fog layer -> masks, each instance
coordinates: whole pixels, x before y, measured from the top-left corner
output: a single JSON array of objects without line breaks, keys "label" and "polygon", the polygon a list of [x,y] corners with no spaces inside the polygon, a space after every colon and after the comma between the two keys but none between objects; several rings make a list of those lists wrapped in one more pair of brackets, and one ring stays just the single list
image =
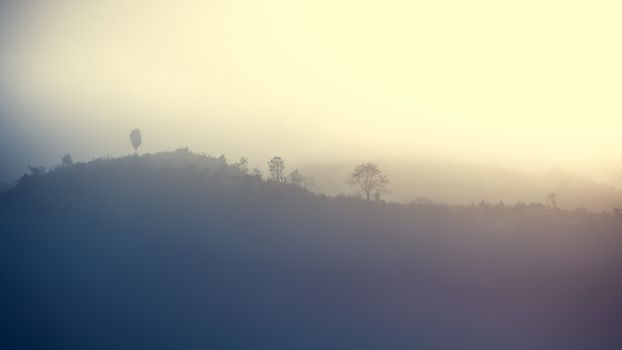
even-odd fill
[{"label": "fog layer", "polygon": [[105,1],[52,0],[48,1],[4,1],[0,6],[0,159],[3,164],[1,178],[18,177],[27,163],[49,163],[63,153],[72,153],[76,159],[129,153],[126,137],[129,130],[139,126],[145,135],[145,152],[188,146],[193,150],[261,160],[277,154],[296,161],[346,161],[399,155],[402,159],[418,155],[533,171],[560,167],[619,185],[622,154],[621,49],[616,43],[622,28],[620,3],[613,1],[523,1],[510,4],[484,0],[420,2],[391,0],[382,2],[334,1]]}]

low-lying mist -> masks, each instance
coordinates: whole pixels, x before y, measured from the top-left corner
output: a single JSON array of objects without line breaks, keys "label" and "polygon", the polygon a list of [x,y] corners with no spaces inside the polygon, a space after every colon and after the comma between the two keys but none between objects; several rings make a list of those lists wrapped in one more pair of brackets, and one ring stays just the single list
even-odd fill
[{"label": "low-lying mist", "polygon": [[[385,195],[386,200],[398,202],[408,202],[421,199],[450,204],[478,204],[483,201],[489,204],[497,204],[501,202],[507,205],[513,205],[519,202],[528,204],[535,203],[550,205],[547,196],[551,193],[557,193],[559,206],[568,209],[583,208],[598,211],[609,211],[616,207],[622,207],[622,191],[613,186],[595,181],[587,177],[570,173],[559,169],[536,173],[532,173],[456,161],[452,162],[427,158],[418,160],[378,160],[379,167],[390,177],[390,192]],[[356,164],[352,162],[341,162],[337,163],[317,163],[299,167],[302,172],[314,178],[316,186],[312,190],[329,194],[353,194],[356,190],[347,184],[347,178]]]}]

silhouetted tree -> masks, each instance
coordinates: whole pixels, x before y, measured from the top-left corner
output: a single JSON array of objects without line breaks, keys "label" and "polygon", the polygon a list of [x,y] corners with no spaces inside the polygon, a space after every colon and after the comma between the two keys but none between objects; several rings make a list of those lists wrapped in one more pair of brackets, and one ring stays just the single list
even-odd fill
[{"label": "silhouetted tree", "polygon": [[261,179],[263,177],[263,173],[262,172],[258,167],[254,167],[251,172],[251,175],[257,177]]},{"label": "silhouetted tree", "polygon": [[479,208],[488,208],[491,206],[484,200],[482,200],[478,205]]},{"label": "silhouetted tree", "polygon": [[274,156],[268,163],[268,167],[270,179],[277,182],[287,182],[287,180],[284,172],[285,170],[285,163],[280,156]]},{"label": "silhouetted tree", "polygon": [[131,142],[136,154],[137,154],[137,150],[140,146],[142,143],[142,137],[141,132],[138,128],[131,130],[130,136]]},{"label": "silhouetted tree", "polygon": [[74,165],[74,163],[70,154],[67,154],[61,157],[61,167],[69,167]]},{"label": "silhouetted tree", "polygon": [[297,169],[296,169],[290,173],[289,178],[289,182],[293,184],[303,188],[307,188],[309,186],[313,183],[313,178],[305,176]]},{"label": "silhouetted tree", "polygon": [[36,166],[28,165],[29,173],[25,173],[18,179],[18,183],[21,183],[32,177],[42,176],[46,173],[47,169],[45,166]]},{"label": "silhouetted tree", "polygon": [[40,176],[45,174],[47,169],[46,168],[45,166],[34,166],[28,165],[28,167],[30,171],[30,176]]},{"label": "silhouetted tree", "polygon": [[248,166],[248,159],[245,157],[241,157],[239,161],[233,164],[232,166],[245,173],[248,174],[249,171]]},{"label": "silhouetted tree", "polygon": [[373,194],[378,201],[380,199],[380,195],[386,192],[386,186],[389,182],[387,176],[382,173],[377,164],[371,163],[364,163],[357,166],[351,174],[349,178],[348,183],[353,186],[357,186],[361,193],[365,196],[366,200],[370,200]]},{"label": "silhouetted tree", "polygon": [[418,197],[414,200],[409,203],[413,205],[430,206],[434,204],[434,202],[433,201],[426,197],[422,196],[420,197]]},{"label": "silhouetted tree", "polygon": [[553,209],[557,209],[557,200],[558,196],[557,194],[552,192],[546,197],[550,202]]}]

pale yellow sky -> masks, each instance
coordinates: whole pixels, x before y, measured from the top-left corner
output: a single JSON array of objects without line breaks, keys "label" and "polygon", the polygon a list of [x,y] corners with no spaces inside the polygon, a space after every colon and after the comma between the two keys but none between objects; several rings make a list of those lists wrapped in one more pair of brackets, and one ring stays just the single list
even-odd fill
[{"label": "pale yellow sky", "polygon": [[1,93],[24,114],[13,126],[49,135],[40,142],[54,140],[54,145],[40,148],[67,153],[80,145],[82,155],[122,154],[130,151],[126,138],[131,128],[140,127],[145,135],[145,152],[185,146],[212,154],[247,155],[258,158],[278,154],[301,160],[379,157],[405,158],[424,154],[531,170],[559,166],[601,177],[622,164],[622,3],[618,1],[491,1],[326,1],[271,0],[267,1],[97,1],[51,0],[26,4],[12,22],[10,39],[2,44],[2,68],[12,85]]}]

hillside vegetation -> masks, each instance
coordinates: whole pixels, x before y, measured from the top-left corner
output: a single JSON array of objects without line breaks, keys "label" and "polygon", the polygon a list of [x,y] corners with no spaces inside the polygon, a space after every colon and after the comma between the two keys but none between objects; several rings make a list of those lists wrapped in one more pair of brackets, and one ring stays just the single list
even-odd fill
[{"label": "hillside vegetation", "polygon": [[[378,160],[384,171],[391,175],[391,192],[386,195],[386,199],[397,202],[409,202],[419,197],[426,197],[437,202],[467,205],[483,201],[495,204],[501,201],[511,205],[518,202],[529,203],[547,203],[546,195],[552,192],[559,194],[559,206],[565,209],[586,208],[593,211],[611,211],[614,207],[622,207],[622,191],[618,188],[558,169],[533,174],[476,164],[446,161],[434,159],[402,160]],[[316,179],[317,186],[313,191],[324,192],[328,194],[351,193],[353,189],[343,181],[356,163],[318,163],[300,167],[302,171]]]},{"label": "hillside vegetation", "polygon": [[318,196],[296,185],[263,180],[217,159],[182,151],[78,163],[22,179],[16,187],[0,194],[0,262],[2,276],[0,348],[7,349],[364,349],[545,349],[617,349],[622,340],[618,327],[622,322],[622,217],[613,213],[559,210],[535,205],[444,206],[428,202],[402,204],[367,201],[358,198]]}]

